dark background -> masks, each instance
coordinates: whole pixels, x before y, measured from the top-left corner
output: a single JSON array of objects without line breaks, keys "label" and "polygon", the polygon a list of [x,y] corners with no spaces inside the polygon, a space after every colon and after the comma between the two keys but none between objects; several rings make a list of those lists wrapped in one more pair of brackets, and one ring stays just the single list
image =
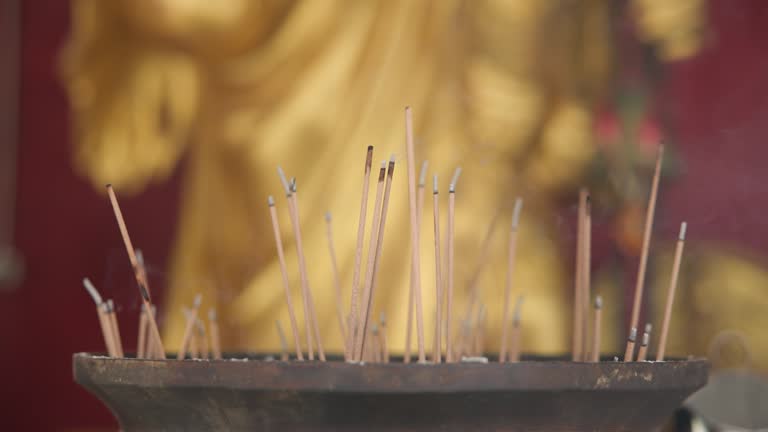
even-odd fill
[{"label": "dark background", "polygon": [[[109,412],[96,399],[74,384],[71,374],[71,355],[75,352],[100,349],[103,345],[93,305],[80,286],[82,276],[91,277],[106,297],[113,297],[120,306],[121,329],[126,347],[136,345],[136,297],[123,247],[106,197],[73,172],[68,125],[68,105],[57,76],[58,53],[68,33],[69,5],[67,1],[15,0],[20,6],[20,36],[17,180],[15,244],[25,258],[26,270],[23,283],[13,291],[0,291],[0,430],[79,430],[117,427]],[[709,2],[712,35],[704,51],[693,59],[668,66],[660,100],[675,124],[677,149],[685,164],[685,173],[665,188],[660,205],[659,235],[672,239],[683,216],[697,228],[697,237],[761,251],[768,240],[768,224],[763,223],[768,212],[768,149],[768,2],[757,0],[716,0]],[[165,269],[174,232],[179,192],[179,173],[163,186],[153,186],[137,198],[120,198],[134,243],[143,249],[152,268]],[[154,273],[152,283],[158,292],[163,288],[162,273]]]}]

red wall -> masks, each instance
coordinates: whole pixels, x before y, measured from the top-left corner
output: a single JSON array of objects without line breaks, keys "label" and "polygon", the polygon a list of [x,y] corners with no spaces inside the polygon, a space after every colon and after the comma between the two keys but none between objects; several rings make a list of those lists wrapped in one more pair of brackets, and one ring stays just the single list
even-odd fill
[{"label": "red wall", "polygon": [[[89,275],[107,297],[113,297],[124,308],[120,312],[121,330],[128,348],[135,344],[137,298],[125,253],[106,198],[72,172],[66,101],[56,76],[56,57],[68,30],[68,3],[63,1],[22,0],[22,35],[20,131],[16,243],[26,260],[27,269],[23,285],[14,292],[0,295],[0,430],[62,430],[82,426],[115,426],[109,412],[71,380],[71,353],[103,349],[94,308],[80,284],[81,277]],[[768,121],[768,2],[757,0],[715,0],[712,9],[715,38],[709,48],[697,59],[671,66],[664,94],[669,99],[663,104],[677,122],[679,150],[686,164],[685,174],[672,185],[665,185],[658,226],[663,236],[674,237],[680,219],[685,218],[696,228],[697,237],[724,240],[767,252],[768,226],[764,221],[768,205],[768,172],[765,168]],[[137,198],[120,197],[134,243],[142,247],[152,267],[165,269],[178,203],[178,176],[167,184],[153,187]],[[163,287],[162,275],[153,276],[152,287]]]}]

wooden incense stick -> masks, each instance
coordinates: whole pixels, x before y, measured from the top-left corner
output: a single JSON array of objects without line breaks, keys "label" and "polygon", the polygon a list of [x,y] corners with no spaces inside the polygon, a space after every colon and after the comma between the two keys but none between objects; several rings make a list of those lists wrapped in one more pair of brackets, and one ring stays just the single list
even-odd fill
[{"label": "wooden incense stick", "polygon": [[[132,243],[128,233],[127,228],[114,191],[111,185],[107,183],[106,189],[126,248],[136,279],[143,303],[147,309],[150,309],[151,303],[151,299],[145,272],[141,271]],[[156,345],[156,349],[160,357],[165,359],[165,350],[163,344],[155,318],[151,313],[148,317],[148,322],[150,330],[150,334]]]},{"label": "wooden incense stick", "polygon": [[451,333],[452,321],[452,310],[454,287],[454,263],[455,223],[455,189],[456,183],[461,172],[461,167],[455,169],[453,178],[449,186],[448,232],[447,249],[447,265],[448,267],[447,272],[448,276],[446,306],[446,326],[445,330],[446,346],[446,362],[451,362],[455,361],[453,354]]},{"label": "wooden incense stick", "polygon": [[113,338],[115,353],[118,358],[124,358],[124,353],[119,328],[116,316],[116,312],[113,301],[111,300],[107,300],[108,310],[107,316],[109,320],[109,323]]},{"label": "wooden incense stick", "polygon": [[595,299],[594,304],[594,322],[591,353],[590,354],[590,361],[599,363],[601,343],[601,327],[603,302],[602,297],[598,295]]},{"label": "wooden incense stick", "polygon": [[216,311],[215,309],[210,309],[208,315],[210,333],[211,345],[212,354],[214,359],[219,360],[223,359],[222,354],[220,340],[220,335]]},{"label": "wooden incense stick", "polygon": [[[393,153],[389,161],[387,173],[387,177],[378,230],[372,272],[364,294],[364,301],[362,310],[363,335],[366,335],[366,329],[372,316],[372,307],[375,294],[378,270],[383,248],[385,227],[386,225],[387,215],[395,166],[395,156]],[[365,339],[364,337],[361,344],[365,345]]]},{"label": "wooden incense stick", "polygon": [[367,308],[368,298],[365,296],[370,294],[369,282],[370,283],[374,268],[375,254],[381,215],[380,210],[383,197],[386,174],[386,161],[383,161],[380,168],[374,204],[372,226],[369,243],[366,271],[360,304],[358,306],[358,317],[352,354],[353,361],[362,361],[363,347],[363,341],[366,335],[363,332],[367,324],[364,319],[364,315]]},{"label": "wooden incense stick", "polygon": [[507,275],[503,300],[502,311],[502,331],[500,343],[499,358],[499,362],[502,363],[506,361],[509,321],[509,304],[513,283],[515,264],[517,239],[518,235],[519,218],[523,203],[522,198],[517,198],[514,205],[508,245],[508,252]]},{"label": "wooden incense stick", "polygon": [[184,308],[183,311],[187,319],[188,320],[192,321],[193,325],[191,332],[191,337],[189,338],[187,351],[188,351],[190,359],[195,359],[199,358],[199,352],[198,339],[196,332],[194,328],[194,323],[196,318],[193,319],[193,315],[191,310]]},{"label": "wooden incense stick", "polygon": [[138,332],[137,353],[136,358],[144,358],[146,354],[146,341],[147,319],[145,309],[142,303],[140,310],[139,327]]},{"label": "wooden incense stick", "polygon": [[638,356],[637,361],[646,361],[648,346],[650,341],[650,337],[652,329],[652,325],[649,323],[646,324],[642,338],[640,347],[638,351]]},{"label": "wooden incense stick", "polygon": [[288,361],[289,359],[288,346],[285,334],[279,320],[276,320],[275,322],[278,334],[280,340],[281,350],[281,361]]},{"label": "wooden incense stick", "polygon": [[515,306],[512,321],[512,327],[510,344],[509,355],[509,362],[518,362],[520,358],[521,332],[520,326],[521,320],[521,310],[524,299],[524,296],[518,296]]},{"label": "wooden incense stick", "polygon": [[586,362],[589,350],[589,328],[591,289],[591,238],[592,234],[591,209],[591,198],[588,194],[586,197],[584,218],[583,239],[582,277],[583,277],[581,298],[583,303],[582,308],[583,317],[581,322],[582,328],[582,340],[583,344],[582,353],[582,360]]},{"label": "wooden incense stick", "polygon": [[333,239],[332,220],[331,212],[326,212],[325,216],[326,226],[326,230],[330,259],[335,291],[337,318],[341,335],[343,340],[346,340],[346,332],[342,302],[341,282],[339,274]]},{"label": "wooden incense stick", "polygon": [[587,194],[586,189],[582,188],[579,193],[577,228],[576,256],[573,312],[573,338],[572,361],[583,361],[583,329],[582,325],[583,319],[583,286],[584,280],[583,276],[584,268],[584,250],[583,246],[584,238],[584,223],[586,212],[586,204]]},{"label": "wooden incense stick", "polygon": [[384,363],[389,363],[390,357],[388,346],[386,331],[387,328],[386,315],[382,310],[380,318],[380,329],[381,327],[380,336],[380,345]]},{"label": "wooden incense stick", "polygon": [[624,360],[625,362],[632,361],[636,342],[637,334],[637,329],[634,327],[632,327],[628,336],[627,341],[625,352]]},{"label": "wooden incense stick", "polygon": [[290,323],[295,345],[296,356],[299,361],[305,360],[301,349],[299,333],[296,317],[290,291],[290,285],[287,267],[283,247],[275,202],[273,196],[268,196],[268,203],[276,245],[284,290],[286,304],[290,320]]},{"label": "wooden incense stick", "polygon": [[663,361],[665,353],[668,333],[677,284],[683,251],[684,249],[687,225],[686,222],[682,222],[676,247],[671,277],[667,295],[663,320],[656,357],[656,361]]},{"label": "wooden incense stick", "polygon": [[[636,282],[630,327],[637,329],[642,302],[645,276],[646,270],[656,204],[662,161],[663,160],[664,146],[660,145],[658,151],[651,191],[648,204],[645,223],[643,241],[640,260]],[[627,348],[626,352],[629,356],[625,357],[625,361],[632,361],[632,357],[635,353]]]},{"label": "wooden incense stick", "polygon": [[199,342],[198,345],[200,349],[201,358],[206,359],[210,359],[210,347],[208,341],[207,333],[203,322],[200,318],[196,318],[196,326],[199,338]]},{"label": "wooden incense stick", "polygon": [[411,264],[413,273],[414,285],[414,291],[413,295],[417,326],[417,340],[419,355],[419,362],[422,363],[426,362],[424,338],[424,330],[421,288],[420,263],[419,221],[418,216],[416,190],[416,182],[414,144],[412,111],[410,107],[405,107],[405,114],[406,149],[408,178],[410,231],[411,253]]},{"label": "wooden incense stick", "polygon": [[326,359],[319,329],[319,324],[316,313],[314,303],[312,292],[309,283],[305,258],[304,259],[303,243],[301,239],[301,234],[299,214],[299,206],[296,179],[292,177],[291,186],[291,194],[289,198],[293,206],[296,232],[296,242],[299,259],[300,277],[303,269],[304,278],[302,284],[305,288],[308,302],[308,307],[313,329],[314,340],[317,345],[319,360],[325,363]]},{"label": "wooden incense stick", "polygon": [[435,173],[433,177],[433,214],[434,236],[435,269],[436,293],[435,333],[434,338],[433,362],[437,363],[441,363],[442,341],[442,291],[441,248],[440,243],[441,230],[440,229],[439,203],[438,177]]},{"label": "wooden incense stick", "polygon": [[[415,276],[414,269],[412,266],[411,270],[408,297],[408,309],[407,316],[406,335],[404,357],[404,363],[410,363],[411,357],[411,342],[413,322],[414,302],[414,292]],[[421,227],[425,192],[424,192],[426,176],[429,161],[425,160],[422,164],[419,179],[417,193],[417,218],[419,226],[417,230],[420,242]]]},{"label": "wooden incense stick", "polygon": [[176,359],[181,360],[185,358],[187,353],[190,349],[191,342],[194,336],[193,332],[197,316],[197,312],[201,303],[201,294],[197,294],[194,299],[192,309],[187,312],[186,308],[184,311],[186,318],[186,322],[181,344]]},{"label": "wooden incense stick", "polygon": [[365,229],[367,213],[370,176],[373,152],[373,146],[368,146],[366,156],[364,172],[361,203],[354,260],[350,309],[350,313],[348,321],[348,327],[347,338],[345,342],[345,358],[352,359],[352,353],[355,341],[355,337],[359,315],[360,279]]},{"label": "wooden incense stick", "polygon": [[83,284],[86,290],[92,298],[95,304],[101,330],[107,352],[110,357],[117,357],[114,346],[113,339],[113,334],[111,330],[111,325],[108,319],[107,312],[108,307],[103,301],[99,293],[88,278],[83,278]]},{"label": "wooden incense stick", "polygon": [[[159,358],[163,358],[163,355],[159,351],[156,345],[155,340],[151,335],[151,333],[149,329],[149,325],[147,325],[146,342],[146,348],[145,353],[147,358],[152,358],[150,359]],[[157,313],[156,306],[152,304],[151,309],[151,314],[153,318],[157,319]]]}]

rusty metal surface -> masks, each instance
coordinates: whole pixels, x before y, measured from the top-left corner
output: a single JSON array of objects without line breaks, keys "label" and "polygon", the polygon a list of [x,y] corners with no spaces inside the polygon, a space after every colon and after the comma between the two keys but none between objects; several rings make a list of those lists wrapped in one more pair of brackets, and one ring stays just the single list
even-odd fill
[{"label": "rusty metal surface", "polygon": [[124,431],[143,430],[262,430],[266,431],[341,430],[459,431],[474,430],[518,431],[654,431],[692,393],[707,382],[708,362],[701,360],[654,363],[576,363],[561,361],[534,361],[509,364],[455,364],[425,365],[396,363],[359,365],[340,362],[218,361],[114,359],[75,353],[73,360],[75,380],[101,399],[116,415]]}]

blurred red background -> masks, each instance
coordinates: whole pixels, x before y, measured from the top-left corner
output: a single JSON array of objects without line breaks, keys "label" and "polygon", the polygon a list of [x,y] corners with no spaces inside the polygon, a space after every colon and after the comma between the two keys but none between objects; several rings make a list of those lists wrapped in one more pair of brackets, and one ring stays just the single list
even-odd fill
[{"label": "blurred red background", "polygon": [[[51,430],[116,429],[116,423],[106,408],[71,380],[71,354],[77,351],[100,350],[103,345],[93,305],[79,284],[84,275],[93,279],[105,295],[116,299],[125,345],[135,346],[137,300],[124,250],[106,198],[72,171],[72,148],[69,142],[67,103],[57,76],[57,56],[68,31],[69,5],[66,1],[21,0],[21,43],[15,244],[25,258],[26,270],[22,285],[0,295],[0,377],[3,388],[0,403],[0,430]],[[768,239],[768,224],[763,223],[768,193],[768,172],[764,167],[768,129],[768,2],[757,0],[715,0],[710,3],[712,37],[704,51],[694,59],[669,66],[660,99],[663,109],[671,115],[676,131],[675,141],[684,163],[684,174],[663,189],[657,233],[667,239],[676,236],[677,222],[685,215],[699,238],[725,242],[760,251]],[[174,231],[179,191],[179,174],[162,186],[153,186],[137,198],[120,198],[134,243],[144,250],[151,268],[164,269]],[[155,273],[152,280],[155,291],[162,291],[162,273]]]}]

